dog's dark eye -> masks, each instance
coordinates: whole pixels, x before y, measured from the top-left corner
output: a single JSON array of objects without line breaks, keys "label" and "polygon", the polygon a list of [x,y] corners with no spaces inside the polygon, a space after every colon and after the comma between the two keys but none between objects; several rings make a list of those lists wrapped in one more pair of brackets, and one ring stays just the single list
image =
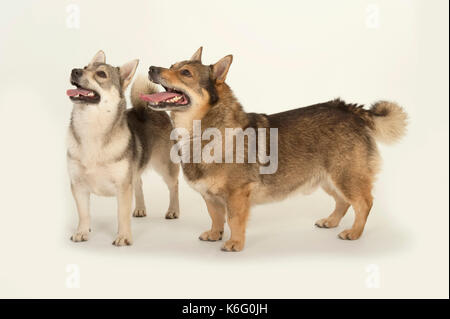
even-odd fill
[{"label": "dog's dark eye", "polygon": [[186,69],[184,69],[180,71],[181,75],[185,76],[190,77],[191,75],[190,71]]},{"label": "dog's dark eye", "polygon": [[107,76],[105,72],[103,71],[98,71],[97,70],[96,75],[102,78],[106,78]]}]

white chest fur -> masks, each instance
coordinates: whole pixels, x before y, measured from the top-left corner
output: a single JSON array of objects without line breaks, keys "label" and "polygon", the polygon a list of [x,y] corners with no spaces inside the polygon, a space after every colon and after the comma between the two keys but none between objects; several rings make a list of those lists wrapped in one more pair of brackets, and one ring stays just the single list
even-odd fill
[{"label": "white chest fur", "polygon": [[111,131],[111,126],[116,118],[115,110],[102,109],[98,107],[92,107],[84,109],[74,109],[72,123],[73,128],[68,131],[68,168],[71,181],[87,189],[88,191],[101,196],[114,196],[117,192],[118,187],[129,175],[130,166],[128,160],[123,155],[127,150],[130,137],[130,133],[126,125],[115,129]]}]

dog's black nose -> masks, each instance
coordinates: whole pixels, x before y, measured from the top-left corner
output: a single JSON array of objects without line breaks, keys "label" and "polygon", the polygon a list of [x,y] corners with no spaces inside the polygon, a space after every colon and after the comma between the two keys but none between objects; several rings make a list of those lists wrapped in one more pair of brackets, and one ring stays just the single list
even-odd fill
[{"label": "dog's black nose", "polygon": [[71,73],[71,76],[73,80],[77,79],[81,77],[83,73],[83,70],[81,69],[73,69]]},{"label": "dog's black nose", "polygon": [[158,81],[160,73],[161,68],[159,67],[154,66],[150,66],[148,74],[149,75],[149,79],[153,82],[158,83]]},{"label": "dog's black nose", "polygon": [[160,70],[160,68],[155,66],[150,66],[149,71],[149,75],[155,75],[159,74]]}]

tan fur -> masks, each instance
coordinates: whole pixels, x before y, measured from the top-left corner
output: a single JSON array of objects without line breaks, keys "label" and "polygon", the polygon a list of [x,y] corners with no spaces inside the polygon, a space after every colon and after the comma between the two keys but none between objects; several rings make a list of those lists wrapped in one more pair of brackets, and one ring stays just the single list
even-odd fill
[{"label": "tan fur", "polygon": [[210,215],[212,222],[211,230],[206,231],[199,236],[199,239],[205,241],[214,241],[221,240],[223,235],[225,220],[226,213],[224,205],[216,199],[212,199],[212,198],[208,196],[203,196],[207,207],[208,212]]},{"label": "tan fur", "polygon": [[373,116],[374,128],[374,134],[375,138],[381,142],[388,144],[391,144],[398,141],[400,139],[406,134],[407,122],[408,118],[407,114],[402,107],[395,103],[386,101],[379,101],[372,106],[371,111],[376,115],[383,115],[381,116]]}]

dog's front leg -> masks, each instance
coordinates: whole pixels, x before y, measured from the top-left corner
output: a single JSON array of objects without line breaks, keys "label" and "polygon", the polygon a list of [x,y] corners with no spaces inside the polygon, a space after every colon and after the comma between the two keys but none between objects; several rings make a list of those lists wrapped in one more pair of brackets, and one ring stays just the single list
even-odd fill
[{"label": "dog's front leg", "polygon": [[246,224],[248,219],[250,207],[250,200],[251,184],[247,184],[235,190],[229,196],[227,200],[227,221],[231,230],[231,238],[227,241],[225,243],[222,248],[223,251],[240,251],[244,248]]},{"label": "dog's front leg", "polygon": [[225,217],[225,206],[221,203],[215,200],[212,200],[204,196],[205,204],[206,202],[207,209],[212,221],[212,225],[210,230],[202,233],[199,237],[200,240],[205,241],[217,241],[222,239],[224,229]]},{"label": "dog's front leg", "polygon": [[87,241],[89,236],[90,228],[90,218],[89,209],[90,195],[89,191],[80,185],[72,182],[71,186],[71,190],[76,203],[79,219],[77,230],[71,237],[71,241],[78,242]]},{"label": "dog's front leg", "polygon": [[131,224],[131,212],[132,204],[133,188],[131,184],[130,184],[120,186],[118,192],[117,196],[118,210],[118,235],[113,244],[117,246],[132,245]]}]

